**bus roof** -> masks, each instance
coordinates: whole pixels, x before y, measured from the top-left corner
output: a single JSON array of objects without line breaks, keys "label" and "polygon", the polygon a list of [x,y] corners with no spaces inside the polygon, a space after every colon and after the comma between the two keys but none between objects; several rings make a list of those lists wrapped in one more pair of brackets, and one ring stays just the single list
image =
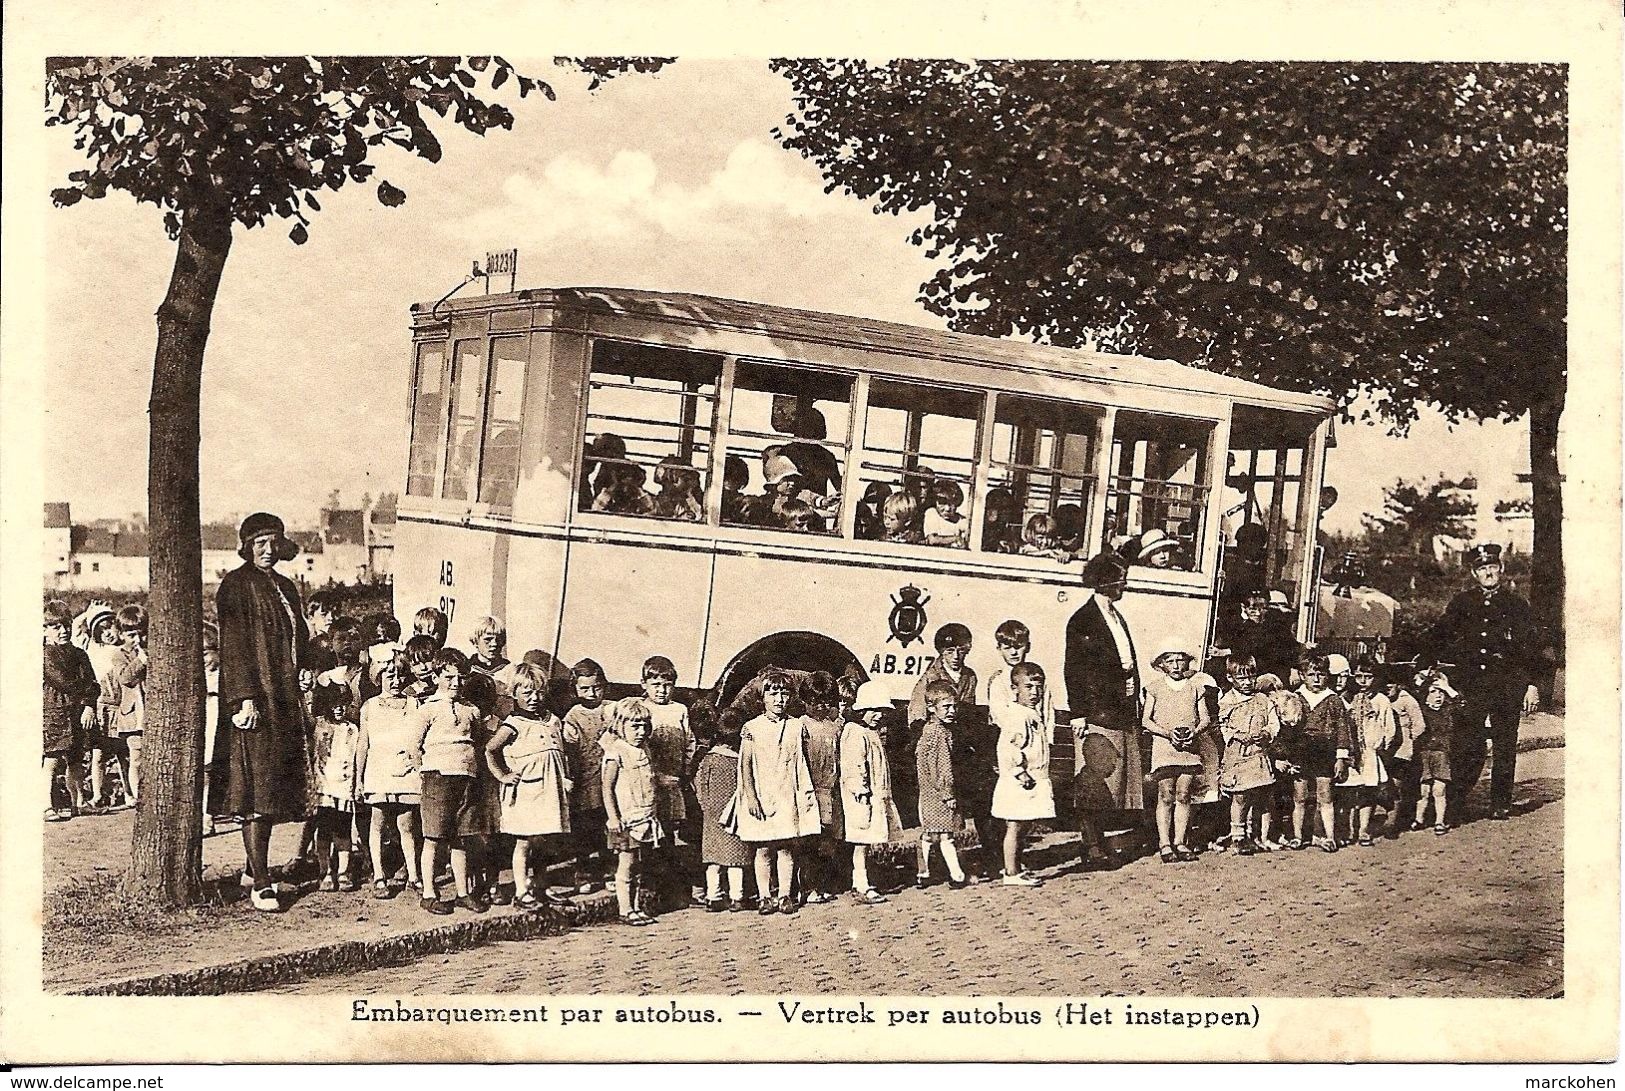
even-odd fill
[{"label": "bus roof", "polygon": [[[1248,403],[1323,415],[1333,413],[1337,403],[1324,396],[1288,391],[1163,359],[1058,347],[1017,340],[951,332],[898,323],[693,294],[607,287],[530,288],[516,292],[455,299],[440,305],[441,314],[466,314],[533,305],[583,308],[593,313],[711,329],[783,337],[1037,372],[1062,377],[1081,377],[1111,383],[1200,392]],[[426,321],[433,305],[424,303],[411,308],[416,320]]]}]

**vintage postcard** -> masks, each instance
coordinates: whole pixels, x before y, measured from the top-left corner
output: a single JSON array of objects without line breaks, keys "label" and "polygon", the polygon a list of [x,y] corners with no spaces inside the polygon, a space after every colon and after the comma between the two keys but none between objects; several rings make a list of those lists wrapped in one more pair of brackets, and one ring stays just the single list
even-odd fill
[{"label": "vintage postcard", "polygon": [[1620,11],[1598,0],[1525,5],[1521,4],[763,4],[295,7],[12,4],[5,38],[4,591],[0,1061],[949,1060],[1604,1061],[1619,1049]]}]

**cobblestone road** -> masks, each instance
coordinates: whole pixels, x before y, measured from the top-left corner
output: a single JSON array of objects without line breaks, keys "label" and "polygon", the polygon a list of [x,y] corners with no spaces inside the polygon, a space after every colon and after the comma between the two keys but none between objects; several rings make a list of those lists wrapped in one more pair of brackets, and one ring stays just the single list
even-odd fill
[{"label": "cobblestone road", "polygon": [[598,993],[835,993],[911,995],[1156,995],[1530,997],[1554,995],[1562,989],[1562,750],[1522,755],[1519,793],[1526,806],[1511,823],[1474,822],[1441,838],[1427,831],[1329,856],[1315,850],[1244,858],[1211,855],[1194,864],[1170,867],[1146,858],[1108,875],[1066,872],[1060,845],[1038,856],[1050,881],[1034,890],[983,884],[964,890],[903,891],[883,906],[863,907],[845,899],[789,917],[688,911],[667,915],[653,928],[591,927],[561,938],[497,944],[405,965],[290,985],[281,992],[370,994]]}]

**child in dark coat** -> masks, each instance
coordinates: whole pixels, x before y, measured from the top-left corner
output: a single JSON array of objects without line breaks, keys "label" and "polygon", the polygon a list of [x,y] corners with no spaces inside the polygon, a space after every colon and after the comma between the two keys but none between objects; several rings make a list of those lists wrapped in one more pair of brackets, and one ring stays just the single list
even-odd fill
[{"label": "child in dark coat", "polygon": [[[45,604],[43,618],[43,750],[42,767],[45,779],[46,821],[61,821],[73,818],[83,806],[82,787],[77,769],[84,741],[96,727],[96,709],[100,688],[87,653],[70,642],[72,612],[64,602],[53,600]],[[56,807],[54,784],[59,775],[66,780],[69,807]]]}]

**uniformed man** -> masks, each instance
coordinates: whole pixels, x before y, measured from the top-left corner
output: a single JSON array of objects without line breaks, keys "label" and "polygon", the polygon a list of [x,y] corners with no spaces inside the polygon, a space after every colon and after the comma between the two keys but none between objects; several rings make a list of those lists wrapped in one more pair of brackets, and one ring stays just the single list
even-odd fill
[{"label": "uniformed man", "polygon": [[1455,664],[1449,675],[1463,698],[1452,756],[1452,812],[1456,814],[1482,772],[1486,759],[1486,737],[1493,743],[1494,760],[1490,790],[1492,817],[1497,820],[1510,818],[1520,715],[1537,711],[1540,699],[1533,679],[1537,664],[1538,638],[1529,603],[1503,585],[1502,549],[1499,545],[1483,544],[1470,548],[1466,558],[1477,586],[1454,597],[1432,632],[1433,650],[1438,661]]}]

